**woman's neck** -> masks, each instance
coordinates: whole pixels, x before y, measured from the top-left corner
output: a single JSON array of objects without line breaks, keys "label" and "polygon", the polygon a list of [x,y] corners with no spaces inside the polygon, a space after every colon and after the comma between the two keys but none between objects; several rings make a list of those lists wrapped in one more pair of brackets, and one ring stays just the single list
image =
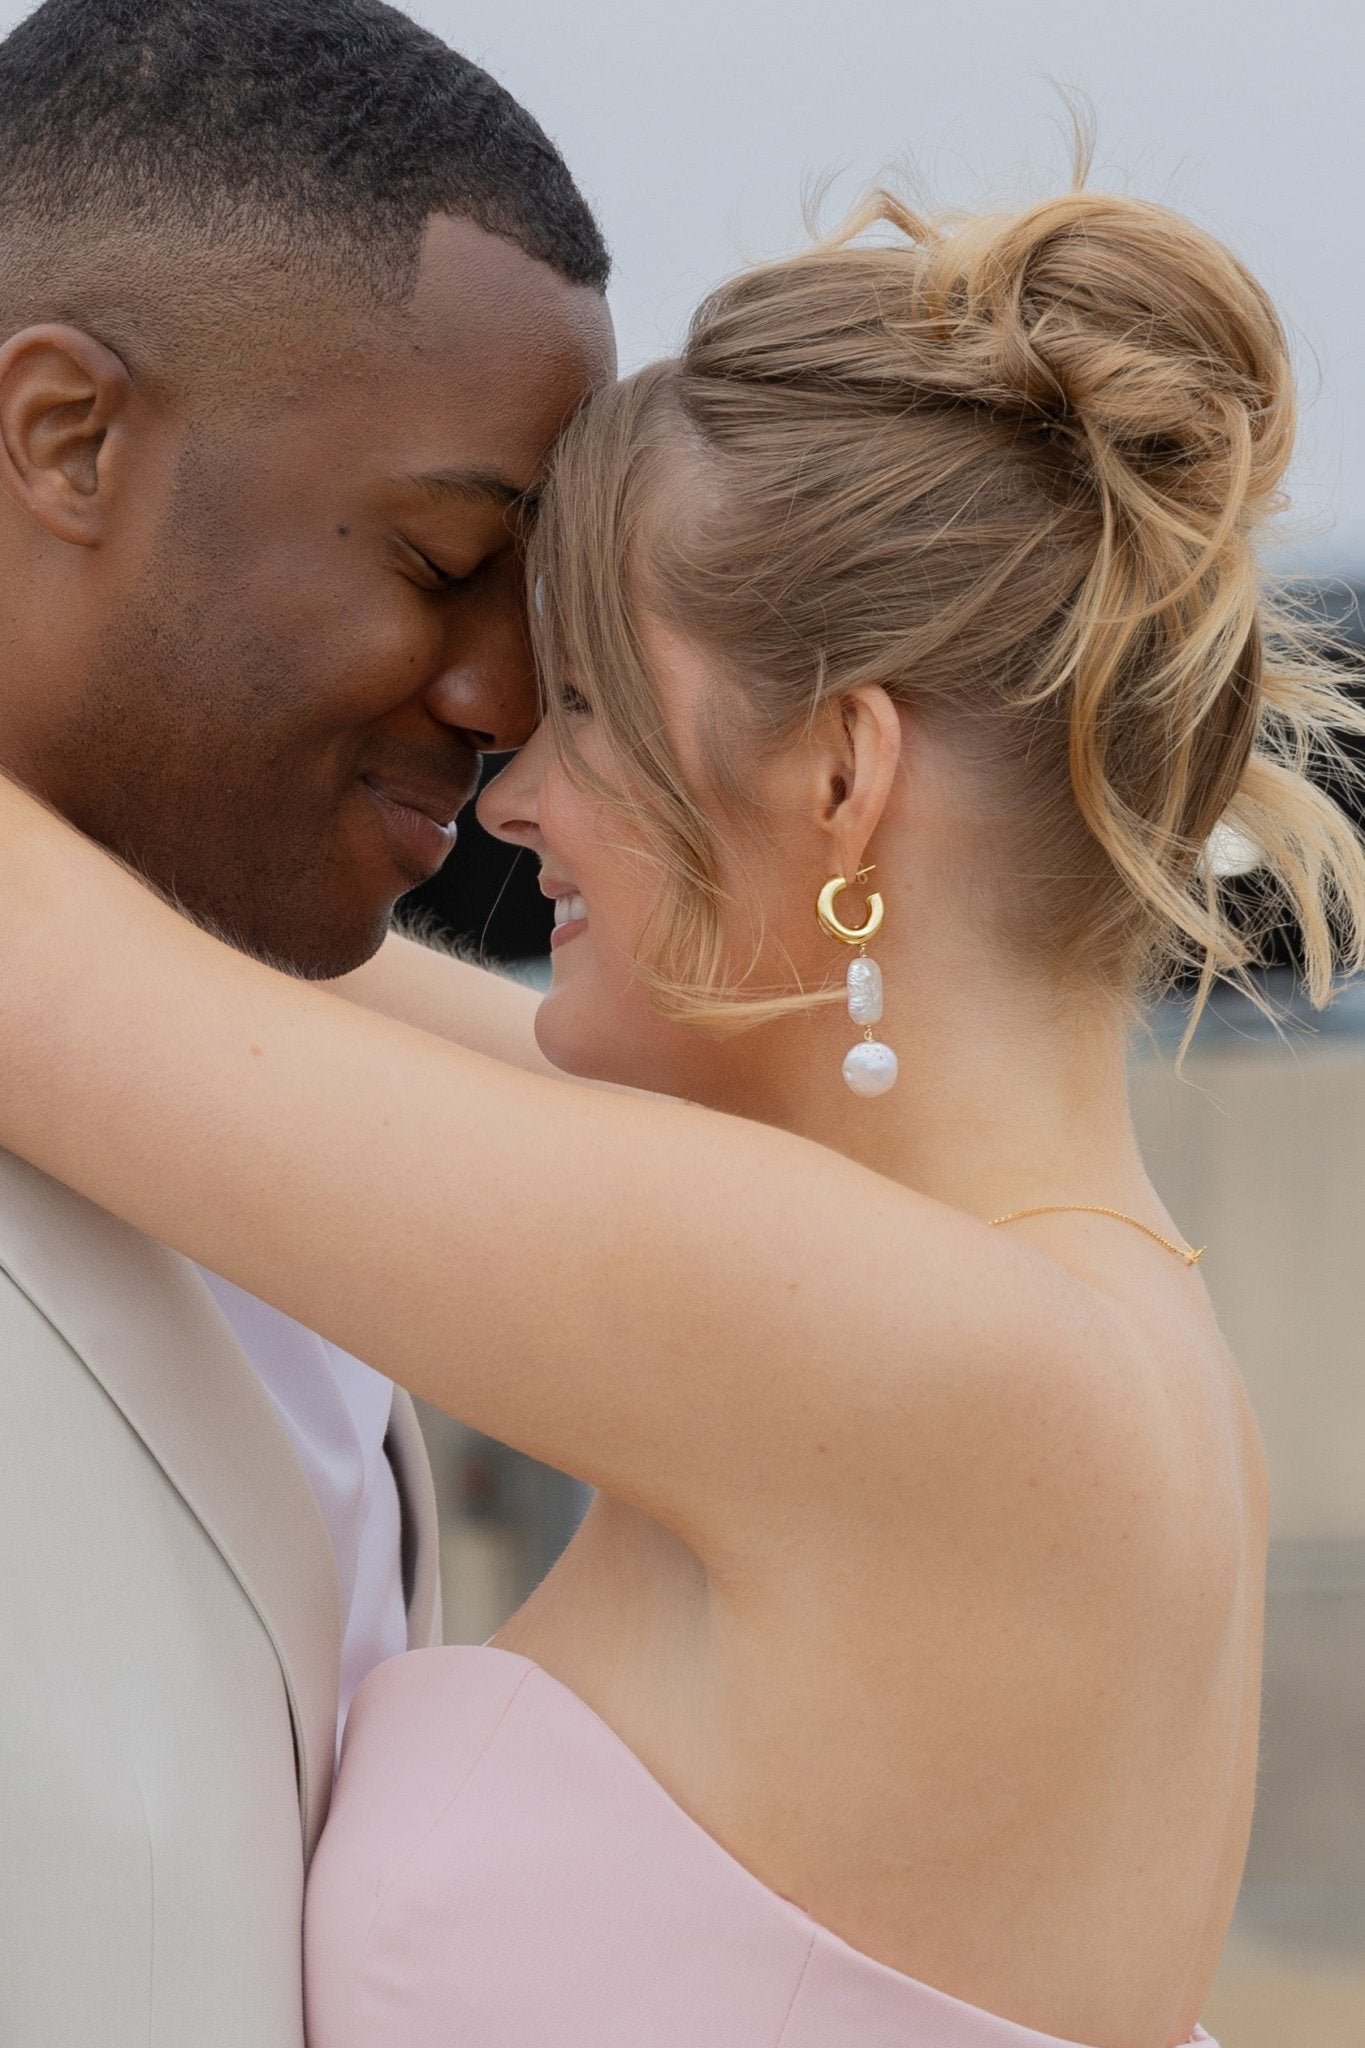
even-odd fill
[{"label": "woman's neck", "polygon": [[1047,1202],[1093,1202],[1128,1208],[1154,1202],[1131,1126],[1125,1074],[1127,1020],[1116,1008],[1087,1010],[1000,974],[975,989],[956,979],[951,1000],[896,1003],[897,975],[887,971],[887,1017],[878,1029],[899,1055],[899,1078],[889,1094],[870,1100],[853,1096],[840,1078],[843,1055],[859,1035],[839,1005],[779,1025],[733,1042],[711,1105],[787,1129],[855,1159],[870,1169],[966,1211],[986,1216]]}]

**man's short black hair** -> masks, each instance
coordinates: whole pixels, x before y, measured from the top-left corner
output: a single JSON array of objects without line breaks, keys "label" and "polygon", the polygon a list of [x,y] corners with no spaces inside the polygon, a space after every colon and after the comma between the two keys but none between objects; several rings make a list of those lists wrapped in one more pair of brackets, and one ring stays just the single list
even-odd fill
[{"label": "man's short black hair", "polygon": [[[530,115],[489,75],[382,0],[47,0],[0,44],[0,316],[81,318],[80,303],[64,308],[50,297],[75,258],[175,243],[207,250],[233,243],[268,252],[277,271],[324,272],[400,304],[415,279],[424,224],[436,213],[460,216],[518,246],[576,283],[602,290],[610,267],[600,231],[559,154]],[[45,247],[50,267],[48,304],[31,274]]]}]

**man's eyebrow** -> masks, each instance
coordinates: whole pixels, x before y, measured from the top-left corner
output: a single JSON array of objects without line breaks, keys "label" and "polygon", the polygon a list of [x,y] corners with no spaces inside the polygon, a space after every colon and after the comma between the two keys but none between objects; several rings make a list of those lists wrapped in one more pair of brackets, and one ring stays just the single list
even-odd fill
[{"label": "man's eyebrow", "polygon": [[455,499],[480,501],[493,504],[502,509],[513,509],[532,515],[538,503],[538,493],[534,486],[521,486],[494,469],[468,468],[414,474],[406,480],[436,501]]}]

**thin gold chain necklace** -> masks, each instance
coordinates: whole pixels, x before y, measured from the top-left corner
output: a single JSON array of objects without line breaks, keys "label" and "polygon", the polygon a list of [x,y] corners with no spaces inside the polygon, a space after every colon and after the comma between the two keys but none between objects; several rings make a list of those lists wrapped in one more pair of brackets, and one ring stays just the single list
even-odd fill
[{"label": "thin gold chain necklace", "polygon": [[1101,1215],[1127,1223],[1173,1254],[1182,1258],[1187,1266],[1192,1267],[1203,1257],[1207,1247],[1195,1248],[1173,1241],[1133,1216],[1102,1205],[1061,1204],[1027,1208],[990,1219],[990,1228],[1034,1217],[1065,1213],[1084,1213]]}]

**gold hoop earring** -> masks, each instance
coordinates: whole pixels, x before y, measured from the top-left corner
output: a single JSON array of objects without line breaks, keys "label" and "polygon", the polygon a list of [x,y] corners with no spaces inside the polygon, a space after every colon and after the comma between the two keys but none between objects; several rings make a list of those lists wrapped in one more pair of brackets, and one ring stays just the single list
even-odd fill
[{"label": "gold hoop earring", "polygon": [[[869,892],[867,919],[861,927],[855,928],[844,924],[833,909],[837,897],[851,885],[844,876],[835,876],[823,886],[817,901],[817,916],[822,927],[831,936],[849,945],[863,945],[878,934],[884,921],[885,909],[883,898],[878,892]],[[855,878],[859,883],[876,870],[872,866],[860,870]]]},{"label": "gold hoop earring", "polygon": [[[851,1048],[843,1062],[842,1075],[850,1091],[864,1099],[882,1095],[895,1084],[899,1067],[895,1051],[875,1037],[872,1027],[883,1015],[883,978],[878,964],[867,956],[866,943],[883,927],[885,907],[880,893],[869,892],[867,918],[861,927],[846,926],[833,909],[838,895],[849,886],[845,877],[834,877],[823,887],[817,901],[817,917],[823,929],[843,943],[858,946],[858,955],[849,963],[846,980],[849,1018],[864,1028],[862,1041]],[[854,880],[861,885],[875,870],[872,865],[860,869]]]}]

